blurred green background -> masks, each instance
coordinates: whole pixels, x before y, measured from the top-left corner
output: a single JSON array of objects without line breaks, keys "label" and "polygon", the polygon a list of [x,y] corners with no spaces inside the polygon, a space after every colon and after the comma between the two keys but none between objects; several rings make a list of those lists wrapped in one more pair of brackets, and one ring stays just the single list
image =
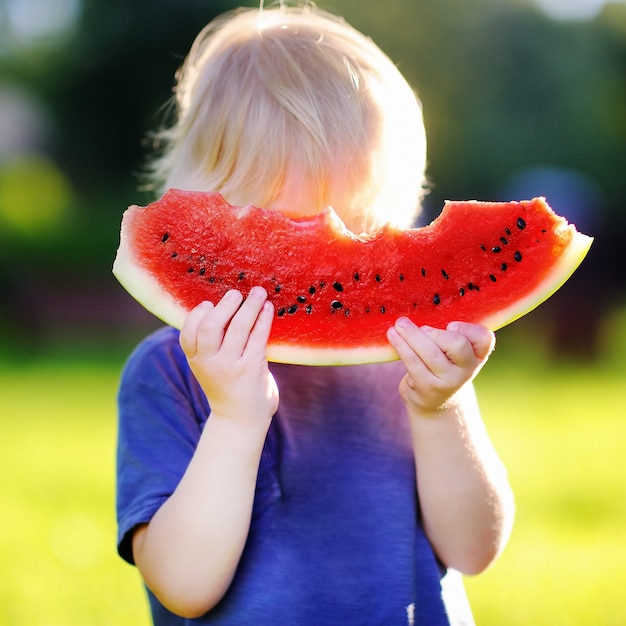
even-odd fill
[{"label": "blurred green background", "polygon": [[[626,561],[626,317],[621,241],[626,234],[626,208],[623,200],[626,160],[626,2],[587,0],[319,0],[318,5],[341,14],[376,41],[396,61],[422,99],[429,138],[429,173],[432,189],[426,200],[424,222],[436,216],[445,198],[518,199],[544,194],[555,209],[597,239],[587,259],[567,285],[539,309],[498,334],[498,349],[477,382],[487,425],[509,470],[517,496],[518,517],[511,542],[500,561],[488,573],[466,582],[478,624],[625,625],[626,611],[622,588]],[[130,348],[157,324],[111,278],[110,268],[117,246],[121,213],[128,204],[149,202],[137,179],[149,147],[145,134],[163,122],[175,72],[198,30],[216,14],[245,2],[175,0],[0,0],[0,457],[2,465],[0,556],[0,623],[10,625],[148,625],[147,611],[137,573],[115,556],[114,487],[115,393],[120,368]]]}]

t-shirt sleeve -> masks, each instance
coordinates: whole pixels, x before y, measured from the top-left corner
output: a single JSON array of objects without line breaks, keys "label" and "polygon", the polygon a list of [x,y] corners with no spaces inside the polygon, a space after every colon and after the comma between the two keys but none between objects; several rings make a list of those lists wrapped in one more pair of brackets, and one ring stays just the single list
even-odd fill
[{"label": "t-shirt sleeve", "polygon": [[118,548],[119,555],[130,563],[134,563],[131,542],[133,529],[139,524],[147,523],[177,487],[194,453],[208,412],[206,402],[200,395],[178,344],[178,335],[172,328],[158,332],[144,341],[130,357],[122,374],[118,397],[117,492]]}]

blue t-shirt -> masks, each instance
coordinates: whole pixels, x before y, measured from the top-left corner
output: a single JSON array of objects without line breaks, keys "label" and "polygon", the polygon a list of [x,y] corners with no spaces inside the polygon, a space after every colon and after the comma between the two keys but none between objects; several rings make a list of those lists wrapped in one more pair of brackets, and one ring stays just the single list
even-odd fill
[{"label": "blue t-shirt", "polygon": [[[416,492],[415,468],[408,418],[396,388],[405,370],[398,363],[337,367],[310,367],[270,364],[280,390],[280,404],[269,430],[260,463],[250,531],[234,580],[221,602],[204,617],[192,621],[172,615],[149,593],[154,622],[158,626],[181,626],[188,624],[311,626],[356,624],[428,626],[449,625],[441,590],[442,570],[423,531]],[[120,556],[132,563],[131,537],[134,527],[149,520],[175,489],[191,460],[209,411],[206,398],[190,370],[178,343],[178,332],[166,327],[146,339],[131,356],[123,373],[119,395],[118,482],[117,500]]]}]

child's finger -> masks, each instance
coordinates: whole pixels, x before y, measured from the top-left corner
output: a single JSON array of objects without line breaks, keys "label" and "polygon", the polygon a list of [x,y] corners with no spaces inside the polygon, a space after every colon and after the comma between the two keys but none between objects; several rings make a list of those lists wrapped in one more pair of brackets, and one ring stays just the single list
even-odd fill
[{"label": "child's finger", "polygon": [[251,358],[261,360],[266,359],[267,345],[274,317],[274,307],[271,302],[265,301],[262,308],[250,333],[245,351]]},{"label": "child's finger", "polygon": [[251,291],[231,321],[224,337],[221,348],[224,353],[234,358],[238,358],[242,355],[251,335],[252,330],[258,322],[259,317],[267,298],[267,292],[261,287],[256,286]]},{"label": "child's finger", "polygon": [[452,322],[447,326],[447,330],[461,334],[468,339],[472,346],[475,356],[481,360],[485,359],[493,350],[495,346],[495,336],[492,331],[481,325],[464,322]]},{"label": "child's finger", "polygon": [[398,332],[395,327],[388,328],[387,336],[388,340],[394,349],[395,349],[410,375],[417,380],[425,381],[427,377],[432,377],[433,374],[420,357],[416,354],[414,350]]},{"label": "child's finger", "polygon": [[197,339],[198,329],[205,315],[215,307],[211,302],[206,301],[195,307],[188,315],[184,323],[180,333],[179,340],[181,347],[188,358],[192,358],[197,352]]},{"label": "child's finger", "polygon": [[[418,375],[426,371],[440,377],[450,365],[450,361],[430,333],[434,329],[420,328],[406,318],[399,318],[392,329],[405,342],[393,342],[392,344],[412,375]],[[390,336],[393,340],[393,331]]]},{"label": "child's finger", "polygon": [[206,355],[211,356],[218,352],[222,344],[226,328],[240,306],[243,298],[242,294],[236,290],[231,290],[225,294],[215,307],[211,310],[202,318],[198,327],[197,336],[197,352]]},{"label": "child's finger", "polygon": [[469,339],[462,333],[432,328],[426,326],[421,328],[433,341],[445,356],[448,366],[451,364],[460,368],[475,367],[477,359],[473,346]]}]

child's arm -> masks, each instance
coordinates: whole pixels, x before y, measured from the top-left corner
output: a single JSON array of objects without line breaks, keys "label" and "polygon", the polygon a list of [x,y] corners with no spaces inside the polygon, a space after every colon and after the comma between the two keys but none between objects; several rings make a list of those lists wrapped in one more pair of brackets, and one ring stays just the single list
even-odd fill
[{"label": "child's arm", "polygon": [[464,323],[451,323],[445,331],[425,327],[419,328],[402,317],[388,333],[389,340],[400,356],[408,371],[400,385],[400,393],[407,407],[412,429],[417,470],[417,482],[424,528],[437,554],[443,563],[466,574],[475,574],[484,570],[499,554],[508,538],[514,514],[514,504],[506,473],[489,439],[482,420],[471,381],[487,360],[495,344],[494,334],[482,326]]},{"label": "child's arm", "polygon": [[196,617],[205,613],[219,601],[230,585],[248,534],[259,462],[268,428],[278,403],[278,390],[264,357],[274,312],[263,289],[255,288],[243,304],[240,292],[231,291],[215,306],[205,302],[190,313],[181,332],[180,341],[191,368],[207,396],[212,411],[191,462],[176,490],[157,512],[149,523],[136,529],[133,538],[133,557],[146,583],[167,609],[186,617]]}]

